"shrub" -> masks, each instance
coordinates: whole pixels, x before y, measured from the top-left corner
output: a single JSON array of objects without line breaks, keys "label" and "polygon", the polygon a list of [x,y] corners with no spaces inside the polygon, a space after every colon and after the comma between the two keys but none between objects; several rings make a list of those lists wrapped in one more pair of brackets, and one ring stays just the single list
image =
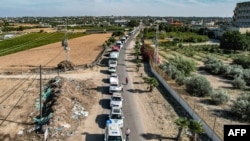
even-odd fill
[{"label": "shrub", "polygon": [[110,46],[111,44],[111,42],[110,41],[106,41],[104,42],[108,45],[106,46]]},{"label": "shrub", "polygon": [[108,47],[106,42],[104,42],[103,45],[104,48]]},{"label": "shrub", "polygon": [[176,79],[176,83],[181,86],[185,84],[185,76],[183,75],[178,75]]},{"label": "shrub", "polygon": [[233,87],[235,88],[244,89],[246,86],[246,82],[240,77],[235,77],[235,78],[232,83]]},{"label": "shrub", "polygon": [[226,69],[226,74],[229,76],[234,77],[238,77],[242,76],[243,72],[243,69],[241,65],[230,65],[232,66],[227,66]]},{"label": "shrub", "polygon": [[246,83],[246,85],[250,85],[250,69],[246,69],[244,70],[243,71],[243,78]]},{"label": "shrub", "polygon": [[226,68],[222,61],[212,56],[206,56],[204,60],[205,68],[207,71],[213,74],[221,74],[226,72]]},{"label": "shrub", "polygon": [[248,56],[242,56],[242,55],[238,57],[233,60],[233,63],[239,65],[244,66],[242,67],[246,69],[250,68],[250,57]]},{"label": "shrub", "polygon": [[228,102],[230,98],[228,94],[225,90],[220,89],[220,90],[215,92],[215,93],[211,95],[212,101],[217,105],[224,104]]},{"label": "shrub", "polygon": [[192,73],[190,72],[194,72],[196,70],[196,66],[194,61],[192,60],[186,59],[182,57],[177,55],[178,56],[176,56],[173,58],[169,58],[169,63],[175,66],[177,69],[178,70],[185,76],[188,76]]},{"label": "shrub", "polygon": [[115,43],[116,39],[112,36],[113,37],[110,37],[108,41],[112,43]]},{"label": "shrub", "polygon": [[247,93],[243,94],[239,97],[238,97],[236,101],[233,101],[233,104],[231,108],[232,113],[239,117],[241,118],[239,119],[246,120],[249,122],[250,120],[250,94],[245,94]]},{"label": "shrub", "polygon": [[185,81],[186,89],[189,94],[195,96],[200,96],[202,97],[211,95],[212,92],[212,88],[210,83],[205,77],[198,75],[194,75],[194,76],[190,78]]}]

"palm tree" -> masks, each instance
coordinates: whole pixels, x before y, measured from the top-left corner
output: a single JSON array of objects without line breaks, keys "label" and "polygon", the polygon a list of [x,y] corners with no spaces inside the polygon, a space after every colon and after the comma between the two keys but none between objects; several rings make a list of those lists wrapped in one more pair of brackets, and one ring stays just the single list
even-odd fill
[{"label": "palm tree", "polygon": [[179,127],[179,129],[177,137],[177,141],[180,141],[183,129],[186,128],[188,128],[189,124],[189,120],[185,117],[181,117],[175,120],[175,124]]},{"label": "palm tree", "polygon": [[198,140],[197,139],[197,135],[201,133],[204,133],[203,125],[202,125],[201,121],[190,120],[189,122],[189,126],[188,126],[193,136],[192,139],[194,141]]},{"label": "palm tree", "polygon": [[135,49],[135,53],[137,61],[139,58],[139,56],[141,53],[139,49]]},{"label": "palm tree", "polygon": [[154,87],[157,87],[159,84],[156,78],[152,77],[143,77],[145,84],[146,82],[149,86],[149,91],[152,92]]},{"label": "palm tree", "polygon": [[140,62],[137,62],[136,66],[137,70],[138,73],[140,67],[142,66]]}]

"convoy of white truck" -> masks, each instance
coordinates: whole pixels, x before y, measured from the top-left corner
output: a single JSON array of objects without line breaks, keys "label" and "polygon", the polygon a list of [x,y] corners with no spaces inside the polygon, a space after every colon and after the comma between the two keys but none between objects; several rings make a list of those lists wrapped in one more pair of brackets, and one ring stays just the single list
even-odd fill
[{"label": "convoy of white truck", "polygon": [[109,119],[106,121],[106,125],[104,135],[104,141],[125,141],[122,132],[121,128],[122,129],[124,125],[123,122],[123,118],[124,118],[122,110],[123,102],[122,94],[123,90],[123,85],[119,83],[119,78],[116,72],[116,68],[118,64],[118,60],[120,51],[127,42],[130,36],[134,34],[134,30],[129,33],[130,34],[119,39],[121,40],[116,41],[115,46],[119,47],[119,49],[113,47],[111,52],[110,52],[108,64],[109,69],[108,70],[110,73],[109,83],[110,83],[109,89],[109,93],[111,94],[110,104],[111,110],[109,115]]}]

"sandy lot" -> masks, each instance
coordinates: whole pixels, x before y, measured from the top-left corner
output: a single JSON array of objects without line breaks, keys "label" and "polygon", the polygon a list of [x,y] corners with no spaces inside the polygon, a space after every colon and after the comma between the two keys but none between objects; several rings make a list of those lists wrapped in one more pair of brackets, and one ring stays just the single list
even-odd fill
[{"label": "sandy lot", "polygon": [[[34,134],[27,134],[25,133],[33,130],[33,118],[39,115],[39,110],[35,108],[36,101],[39,97],[40,89],[39,74],[27,74],[25,73],[16,78],[8,78],[9,75],[1,75],[7,77],[7,78],[0,78],[0,110],[1,108],[0,117],[0,140],[4,141],[19,140],[42,140],[41,136]],[[93,103],[97,103],[97,95],[98,91],[96,91],[97,86],[102,85],[97,82],[102,83],[101,78],[101,73],[97,69],[94,73],[93,70],[83,70],[79,72],[73,72],[76,73],[72,76],[66,75],[61,87],[52,91],[61,92],[62,97],[58,98],[54,108],[52,105],[50,109],[60,109],[55,112],[53,120],[55,120],[52,125],[52,130],[57,131],[59,127],[71,125],[72,126],[67,129],[62,130],[64,135],[58,137],[57,139],[61,139],[65,137],[65,134],[70,134],[74,132],[82,120],[72,121],[70,115],[72,109],[74,105],[74,99],[76,99],[84,108],[87,111],[91,114],[91,108]],[[45,67],[56,67],[59,62],[65,60],[66,56],[64,49],[61,47],[61,43],[54,43],[48,45],[17,53],[1,57],[0,58],[0,72],[15,72],[20,71],[25,72],[28,70],[41,65]],[[76,65],[90,64],[95,60],[97,56],[103,49],[102,44],[109,38],[111,34],[94,34],[69,40],[69,45],[71,49],[69,52],[70,56],[70,61]],[[42,83],[46,85],[50,79],[56,77],[44,74]],[[59,132],[54,132],[56,137],[58,136]],[[85,96],[84,93],[88,93]],[[23,135],[18,135],[19,133]]]},{"label": "sandy lot", "polygon": [[[61,42],[56,42],[58,43],[55,43],[24,51],[9,55],[1,57],[0,58],[0,74],[1,72],[16,71],[24,71],[31,68],[40,66],[41,65],[44,67],[56,67],[58,63],[59,63],[67,58],[66,53],[66,52],[62,46],[61,47]],[[112,34],[94,34],[86,36],[77,38],[69,40],[68,42],[70,49],[70,51],[68,51],[69,56],[69,60],[76,65],[80,65],[92,63],[103,48],[102,45],[111,35]]]},{"label": "sandy lot", "polygon": [[[86,136],[82,133],[86,133],[97,135],[102,135],[102,131],[95,120],[96,116],[103,112],[101,105],[98,103],[101,98],[101,93],[98,89],[98,87],[102,86],[102,79],[108,77],[101,73],[100,70],[105,68],[96,67],[92,70],[84,70],[71,73],[61,74],[65,79],[61,90],[61,96],[53,109],[61,109],[55,111],[52,124],[48,126],[52,129],[53,136],[53,140],[85,140]],[[35,133],[28,134],[26,132],[31,130],[34,125],[29,125],[32,123],[34,116],[39,116],[39,111],[34,108],[36,100],[39,96],[39,75],[24,74],[18,77],[27,76],[21,79],[15,78],[7,78],[13,75],[8,76],[4,75],[1,76],[0,87],[1,96],[0,101],[0,106],[1,110],[0,115],[0,119],[6,119],[4,120],[0,120],[0,140],[8,141],[17,139],[22,141],[27,140],[42,140],[43,136],[34,134]],[[140,135],[146,140],[157,140],[161,136],[165,140],[174,138],[178,132],[177,127],[174,123],[174,120],[178,118],[178,115],[172,106],[161,94],[162,92],[156,89],[151,93],[145,91],[147,86],[139,75],[143,72],[143,76],[147,74],[142,67],[139,72],[134,72],[135,64],[131,63],[131,74],[133,77],[132,83],[137,87],[135,88],[145,92],[136,94],[135,97],[138,104],[141,115],[146,115],[141,119],[145,127],[145,134]],[[6,56],[0,58],[0,64],[1,71],[21,69],[23,70],[41,64],[45,64],[52,67],[65,58],[65,53],[59,43],[56,43],[34,49]],[[93,35],[79,38],[69,41],[71,55],[70,60],[77,65],[88,63],[94,60],[96,55],[100,52],[101,48],[100,46],[111,34],[102,34],[100,35]],[[81,104],[89,113],[89,117],[73,122],[70,118],[70,114],[64,114],[67,113],[71,113],[72,105],[73,107],[72,97],[77,98]],[[48,74],[44,76],[43,84],[46,84],[49,79],[54,78]],[[87,89],[78,90],[79,86],[84,87],[83,85],[76,85],[81,82],[85,82],[85,88],[87,83]],[[71,127],[62,129],[62,132],[58,132],[61,126],[68,126],[69,123]],[[87,90],[92,95],[83,95],[81,94]],[[101,43],[93,45],[97,39]],[[68,131],[72,131],[73,136],[68,135]],[[133,49],[129,49],[127,53],[132,53]],[[23,131],[22,135],[17,134]],[[129,59],[134,59],[133,57]]]}]

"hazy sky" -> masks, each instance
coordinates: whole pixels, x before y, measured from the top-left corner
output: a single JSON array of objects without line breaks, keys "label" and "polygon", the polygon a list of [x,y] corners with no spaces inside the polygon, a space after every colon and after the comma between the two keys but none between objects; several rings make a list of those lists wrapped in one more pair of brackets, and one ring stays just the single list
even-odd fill
[{"label": "hazy sky", "polygon": [[119,16],[198,16],[206,16],[233,17],[233,11],[235,7],[237,2],[244,2],[247,0],[0,0],[0,17],[4,17],[35,16],[112,16],[110,15]]}]

